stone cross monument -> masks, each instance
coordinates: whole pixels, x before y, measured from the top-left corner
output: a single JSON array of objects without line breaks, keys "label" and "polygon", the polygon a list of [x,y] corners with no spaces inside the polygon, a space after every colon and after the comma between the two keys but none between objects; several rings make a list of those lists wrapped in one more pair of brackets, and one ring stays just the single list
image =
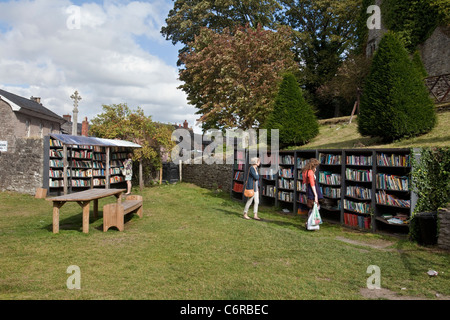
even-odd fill
[{"label": "stone cross monument", "polygon": [[78,108],[78,102],[83,99],[79,96],[78,91],[73,92],[75,93],[69,97],[74,100],[73,118],[72,135],[77,135],[77,127],[78,123],[77,121],[78,111],[77,106]]}]

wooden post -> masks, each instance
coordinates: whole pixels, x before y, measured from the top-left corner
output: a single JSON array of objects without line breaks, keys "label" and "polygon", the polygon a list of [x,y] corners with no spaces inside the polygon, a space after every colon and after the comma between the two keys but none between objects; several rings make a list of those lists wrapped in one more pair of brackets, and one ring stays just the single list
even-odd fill
[{"label": "wooden post", "polygon": [[159,181],[160,186],[162,183],[162,175],[163,171],[162,168],[162,164],[160,168]]},{"label": "wooden post", "polygon": [[144,187],[143,178],[143,172],[142,159],[140,159],[139,162],[139,181],[140,191],[142,191]]},{"label": "wooden post", "polygon": [[63,147],[63,181],[64,187],[63,185],[64,194],[65,196],[68,192],[68,177],[67,175],[68,171],[67,152],[67,145],[64,144]]},{"label": "wooden post", "polygon": [[110,147],[106,147],[106,158],[105,175],[105,188],[108,189],[110,188]]}]

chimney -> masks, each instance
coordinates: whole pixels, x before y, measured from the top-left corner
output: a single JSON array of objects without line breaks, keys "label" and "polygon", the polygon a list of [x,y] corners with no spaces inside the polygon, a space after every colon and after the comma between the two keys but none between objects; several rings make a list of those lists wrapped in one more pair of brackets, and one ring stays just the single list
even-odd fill
[{"label": "chimney", "polygon": [[86,136],[87,138],[88,134],[89,127],[89,123],[86,116],[84,121],[82,121],[82,130],[81,134],[82,136]]},{"label": "chimney", "polygon": [[33,96],[29,99],[32,100],[40,104],[41,104],[41,98],[39,97],[33,97]]},{"label": "chimney", "polygon": [[63,117],[67,122],[71,122],[71,115],[63,115]]},{"label": "chimney", "polygon": [[183,124],[184,129],[188,129],[188,123],[186,119]]}]

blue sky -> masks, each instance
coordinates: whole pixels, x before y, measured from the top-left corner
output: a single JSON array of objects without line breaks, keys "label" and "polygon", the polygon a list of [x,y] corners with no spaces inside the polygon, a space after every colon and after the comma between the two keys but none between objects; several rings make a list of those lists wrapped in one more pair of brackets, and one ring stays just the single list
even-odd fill
[{"label": "blue sky", "polygon": [[[134,110],[139,105],[148,116],[152,116],[153,120],[168,123],[181,123],[186,119],[197,133],[201,130],[196,124],[195,108],[187,104],[186,95],[176,87],[181,84],[178,79],[177,59],[179,46],[174,46],[161,35],[160,31],[173,4],[171,0],[130,1],[122,0],[93,0],[89,1],[71,0],[0,0],[0,88],[27,98],[33,96],[41,97],[44,106],[61,115],[72,113],[73,106],[69,96],[77,89],[82,98],[79,104],[79,117],[91,119],[102,112],[102,104],[125,103]],[[72,8],[77,8],[78,28],[70,28],[74,12]]]}]

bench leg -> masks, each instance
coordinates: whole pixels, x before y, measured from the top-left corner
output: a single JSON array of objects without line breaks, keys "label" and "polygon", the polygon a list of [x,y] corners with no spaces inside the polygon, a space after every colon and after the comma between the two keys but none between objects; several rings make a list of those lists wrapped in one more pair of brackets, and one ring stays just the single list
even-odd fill
[{"label": "bench leg", "polygon": [[120,204],[119,206],[115,203],[113,204],[109,204],[104,206],[103,211],[103,231],[105,232],[111,227],[117,227],[119,231],[123,231],[124,229],[124,215],[123,208]]}]

